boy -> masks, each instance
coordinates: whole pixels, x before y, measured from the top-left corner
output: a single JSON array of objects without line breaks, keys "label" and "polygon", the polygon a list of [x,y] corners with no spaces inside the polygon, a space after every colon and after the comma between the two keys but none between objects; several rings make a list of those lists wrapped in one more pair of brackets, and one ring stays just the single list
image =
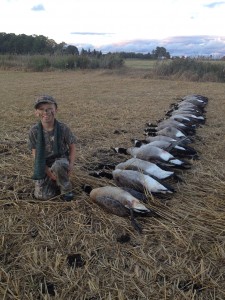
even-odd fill
[{"label": "boy", "polygon": [[57,112],[58,105],[53,97],[48,95],[43,95],[38,97],[34,105],[35,111],[35,115],[41,120],[31,128],[29,134],[29,147],[35,160],[34,169],[34,174],[32,178],[35,180],[35,189],[34,194],[37,199],[47,200],[55,196],[60,192],[61,192],[63,200],[68,201],[72,200],[74,196],[72,189],[72,185],[69,178],[73,169],[75,158],[75,148],[76,138],[66,124],[57,121],[55,117]]}]

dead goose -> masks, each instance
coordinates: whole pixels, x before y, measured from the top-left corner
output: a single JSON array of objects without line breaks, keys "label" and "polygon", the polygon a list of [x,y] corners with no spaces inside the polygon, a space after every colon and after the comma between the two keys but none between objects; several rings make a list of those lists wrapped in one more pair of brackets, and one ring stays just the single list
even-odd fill
[{"label": "dead goose", "polygon": [[172,126],[178,129],[184,130],[184,131],[192,129],[193,131],[195,128],[195,126],[188,126],[185,124],[174,119],[168,118],[163,121],[159,122],[156,128],[159,130],[169,126]]},{"label": "dead goose", "polygon": [[208,101],[208,97],[204,96],[200,94],[189,94],[191,95],[187,95],[182,98],[182,100],[189,99],[190,98],[194,98],[204,101],[206,104]]},{"label": "dead goose", "polygon": [[199,116],[193,115],[195,114],[183,113],[178,111],[178,112],[173,114],[170,118],[172,120],[180,121],[181,122],[185,122],[189,124],[204,123],[205,123],[205,117],[203,115]]},{"label": "dead goose", "polygon": [[[179,141],[174,141],[172,142],[160,140],[156,141],[149,142],[148,145],[150,145],[155,146],[164,150],[170,153],[175,156],[182,158],[186,158],[184,157],[191,158],[196,158],[198,157],[197,152],[194,148],[186,145],[182,145],[182,140],[180,145]],[[140,147],[145,144],[143,144],[139,141],[135,142],[135,147]]]},{"label": "dead goose", "polygon": [[156,180],[150,176],[137,171],[129,170],[123,170],[117,169],[112,172],[114,180],[119,187],[128,187],[136,190],[141,192],[145,192],[146,190],[150,193],[160,193],[164,194],[169,193],[173,193],[175,190],[170,186],[166,184],[160,182]]},{"label": "dead goose", "polygon": [[117,215],[124,216],[124,213],[121,215],[121,211],[117,211],[116,206],[114,204],[118,202],[123,205],[123,207],[127,208],[140,213],[150,212],[150,210],[143,205],[139,200],[134,197],[129,193],[118,187],[110,186],[106,186],[102,187],[96,188],[90,191],[90,198],[96,203],[100,205],[103,204],[104,207],[109,209],[109,211]]},{"label": "dead goose", "polygon": [[191,104],[191,103],[187,103],[179,106],[176,106],[172,109],[168,110],[165,115],[168,116],[170,116],[176,113],[177,112],[184,112],[191,113],[197,115],[202,115],[203,113],[203,111],[197,107]]},{"label": "dead goose", "polygon": [[186,138],[177,138],[177,139],[169,137],[170,136],[157,135],[155,136],[149,136],[145,138],[147,139],[138,140],[140,139],[131,139],[131,140],[134,144],[135,147],[139,147],[144,144],[148,144],[154,142],[160,142],[158,141],[168,142],[170,143],[177,142],[177,145],[185,147],[187,147],[187,144],[191,143],[189,139],[185,137]]},{"label": "dead goose", "polygon": [[131,222],[135,229],[141,232],[141,227],[136,221],[134,217],[134,212],[138,215],[147,216],[155,216],[153,217],[159,216],[155,212],[150,210],[137,199],[128,192],[119,187],[110,186],[106,186],[92,189],[91,187],[86,185],[83,188],[85,192],[89,194],[92,201],[97,204],[108,212],[116,215],[122,217],[126,217],[131,216]]},{"label": "dead goose", "polygon": [[170,171],[166,171],[157,166],[156,164],[146,161],[136,158],[132,158],[128,160],[117,165],[115,169],[128,170],[132,170],[141,171],[145,173],[147,175],[153,176],[159,179],[163,179],[171,177],[174,175],[174,172]]},{"label": "dead goose", "polygon": [[138,148],[138,147],[123,148],[121,147],[113,148],[115,152],[119,153],[128,154],[136,158],[142,159],[143,160],[157,163],[161,162],[165,163],[166,162],[170,164],[172,166],[174,166],[182,168],[186,168],[190,164],[179,159],[177,159],[170,153],[158,147],[152,146],[148,144],[145,144]]},{"label": "dead goose", "polygon": [[158,136],[149,136],[144,139],[132,139],[130,140],[134,143],[135,147],[137,143],[137,147],[139,142],[140,144],[140,145],[149,143],[155,141],[163,140],[171,142],[172,141],[176,142],[176,139],[166,136],[160,135],[161,136],[156,135]]},{"label": "dead goose", "polygon": [[175,139],[184,138],[191,143],[192,142],[191,139],[180,130],[177,129],[177,128],[170,126],[165,128],[161,130],[160,130],[155,133],[157,135],[163,135],[168,136]]},{"label": "dead goose", "polygon": [[197,116],[203,115],[203,112],[196,107],[188,105],[183,105],[181,106],[180,106],[176,109],[171,112],[171,115],[175,114],[179,112],[182,113],[186,113],[184,112],[188,113],[193,114]]},{"label": "dead goose", "polygon": [[204,107],[206,106],[208,102],[208,98],[200,95],[188,95],[184,97],[183,96],[182,101],[183,101],[191,103],[199,107]]},{"label": "dead goose", "polygon": [[201,112],[203,111],[201,107],[199,107],[195,104],[187,101],[181,101],[183,102],[179,102],[179,103],[174,105],[174,108],[180,109],[185,108],[187,108],[201,111]]},{"label": "dead goose", "polygon": [[190,142],[189,138],[184,137],[182,138],[173,138],[169,136],[161,135],[157,135],[155,136],[150,136],[146,137],[145,141],[149,143],[151,142],[161,140],[171,142],[179,141],[179,145],[185,145],[190,143]]},{"label": "dead goose", "polygon": [[180,138],[188,137],[182,132],[183,131],[177,129],[177,128],[170,126],[167,127],[161,130],[154,132],[152,134],[149,132],[145,134],[148,135],[153,136],[157,135],[161,135],[168,136],[175,139]]},{"label": "dead goose", "polygon": [[159,122],[155,128],[147,127],[145,130],[146,132],[151,131],[158,131],[163,129],[167,127],[171,127],[171,126],[178,129],[179,130],[181,130],[188,135],[194,135],[195,133],[196,125],[194,124],[193,126],[192,124],[190,125],[180,122],[175,119],[171,118],[169,118],[164,120],[160,122]]}]

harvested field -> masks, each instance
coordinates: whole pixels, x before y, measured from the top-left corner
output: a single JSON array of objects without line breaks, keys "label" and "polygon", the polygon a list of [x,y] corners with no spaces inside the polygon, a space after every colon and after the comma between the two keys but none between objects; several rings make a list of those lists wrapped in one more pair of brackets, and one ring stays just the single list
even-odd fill
[{"label": "harvested field", "polygon": [[[126,300],[159,299],[217,299],[225,299],[225,142],[224,136],[225,124],[225,108],[224,83],[199,83],[179,81],[146,79],[146,74],[131,72],[121,73],[105,71],[94,71],[31,73],[0,71],[1,108],[0,131],[0,204],[1,208],[0,299],[30,299],[90,300],[111,299]],[[191,169],[179,173],[185,182],[173,184],[177,191],[172,197],[162,200],[157,197],[150,196],[147,206],[160,214],[162,218],[138,218],[138,222],[143,226],[143,234],[138,234],[131,225],[130,220],[109,214],[91,202],[88,196],[82,190],[82,184],[90,184],[94,187],[114,184],[112,180],[92,177],[87,173],[96,169],[99,163],[118,163],[125,160],[125,156],[113,153],[110,147],[131,146],[131,138],[142,138],[146,122],[153,122],[163,117],[170,104],[179,98],[194,93],[209,97],[206,124],[197,130],[193,147],[199,152],[200,160],[193,160]],[[33,196],[33,183],[31,179],[33,162],[27,147],[27,137],[30,126],[36,122],[33,110],[33,103],[35,96],[44,93],[57,97],[59,106],[58,119],[66,122],[78,137],[76,166],[72,179],[77,200],[66,203],[57,198],[46,201],[36,201]]]}]

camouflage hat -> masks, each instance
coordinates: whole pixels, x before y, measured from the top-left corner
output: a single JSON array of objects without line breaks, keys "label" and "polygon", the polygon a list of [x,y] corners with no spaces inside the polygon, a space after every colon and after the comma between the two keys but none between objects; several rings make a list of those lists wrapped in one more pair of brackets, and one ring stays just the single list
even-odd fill
[{"label": "camouflage hat", "polygon": [[40,104],[45,103],[54,104],[56,107],[57,109],[57,104],[55,100],[52,96],[46,95],[42,95],[38,97],[35,102],[34,107],[36,110]]}]

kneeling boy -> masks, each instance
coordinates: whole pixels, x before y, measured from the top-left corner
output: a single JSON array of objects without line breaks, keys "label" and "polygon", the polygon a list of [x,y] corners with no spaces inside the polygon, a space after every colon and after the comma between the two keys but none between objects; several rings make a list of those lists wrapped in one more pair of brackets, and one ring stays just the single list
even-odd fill
[{"label": "kneeling boy", "polygon": [[35,180],[35,189],[34,194],[37,199],[48,200],[61,192],[63,200],[69,201],[73,199],[74,195],[72,191],[72,185],[69,178],[73,169],[75,158],[75,148],[76,138],[67,125],[55,119],[58,107],[57,103],[53,97],[47,95],[38,96],[34,106],[35,110],[35,114],[39,119],[38,123],[31,127],[29,134],[29,147],[35,160],[34,169],[34,174],[32,178]]}]

